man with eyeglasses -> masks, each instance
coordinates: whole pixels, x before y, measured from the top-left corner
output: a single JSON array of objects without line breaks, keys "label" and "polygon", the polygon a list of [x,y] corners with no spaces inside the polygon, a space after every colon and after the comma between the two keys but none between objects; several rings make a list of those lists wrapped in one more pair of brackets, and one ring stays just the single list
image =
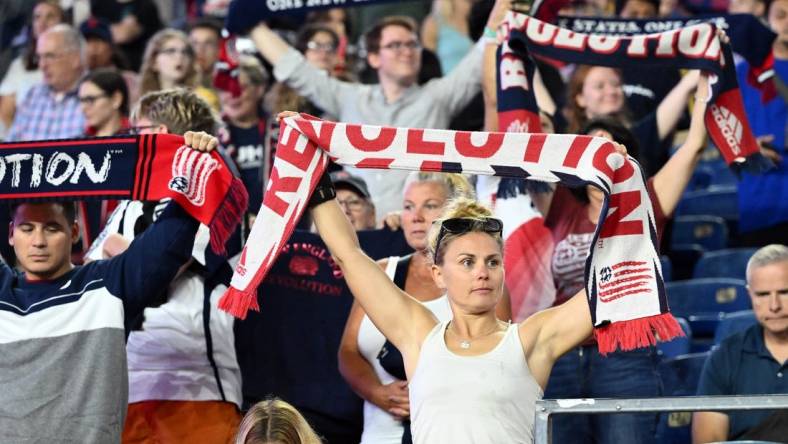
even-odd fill
[{"label": "man with eyeglasses", "polygon": [[330,174],[336,190],[337,196],[337,200],[351,223],[356,230],[370,230],[375,228],[375,208],[370,199],[371,197],[366,184],[363,179],[352,175],[344,171],[338,171]]},{"label": "man with eyeglasses", "polygon": [[[488,40],[483,37],[450,74],[422,85],[417,84],[421,63],[421,47],[415,23],[407,17],[390,16],[381,20],[366,33],[364,38],[369,65],[378,72],[379,83],[371,85],[352,84],[326,76],[306,62],[305,58],[263,23],[252,29],[251,37],[264,58],[275,67],[273,72],[278,81],[284,82],[329,114],[344,122],[366,124],[421,128],[447,128],[452,118],[460,112],[480,90],[484,45]],[[383,216],[398,208],[407,172],[392,170],[385,171],[352,169],[352,173],[366,179],[379,215]],[[511,0],[497,0],[487,22],[490,32],[497,30],[511,4]]]},{"label": "man with eyeglasses", "polygon": [[80,33],[71,26],[64,24],[58,24],[44,32],[37,40],[36,53],[43,76],[43,82],[36,85],[29,90],[18,106],[15,118],[8,135],[7,141],[58,139],[80,136],[84,132],[85,120],[77,95],[79,80],[84,72],[83,45]]}]

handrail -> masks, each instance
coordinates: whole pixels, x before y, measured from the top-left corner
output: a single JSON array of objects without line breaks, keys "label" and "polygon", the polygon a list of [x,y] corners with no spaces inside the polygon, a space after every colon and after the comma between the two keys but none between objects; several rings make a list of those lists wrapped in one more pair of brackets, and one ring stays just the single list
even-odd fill
[{"label": "handrail", "polygon": [[615,413],[658,412],[689,411],[705,411],[788,409],[788,394],[781,395],[748,395],[726,396],[699,396],[677,397],[610,399],[544,399],[536,402],[536,410],[534,430],[534,444],[551,444],[551,428],[552,416],[558,414],[592,414]]}]

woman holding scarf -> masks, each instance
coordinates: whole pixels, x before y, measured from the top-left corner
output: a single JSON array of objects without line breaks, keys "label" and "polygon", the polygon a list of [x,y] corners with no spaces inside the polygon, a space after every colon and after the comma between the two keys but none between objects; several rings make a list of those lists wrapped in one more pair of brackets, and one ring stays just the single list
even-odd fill
[{"label": "woman holding scarf", "polygon": [[[339,353],[339,368],[344,378],[357,394],[364,399],[364,424],[361,443],[380,444],[388,443],[395,444],[411,442],[408,385],[401,354],[376,327],[359,303],[354,303],[345,328]],[[449,304],[443,290],[436,285],[432,278],[427,235],[432,223],[441,215],[447,202],[460,196],[472,197],[471,185],[462,175],[437,173],[415,172],[409,176],[403,196],[403,204],[399,219],[408,245],[416,252],[404,257],[390,257],[377,262],[398,287],[420,301],[440,320],[448,320],[452,316]],[[509,320],[508,298],[504,298],[498,306],[500,319]]]},{"label": "woman holding scarf", "polygon": [[452,320],[441,322],[419,301],[397,287],[380,267],[361,251],[355,232],[335,199],[330,179],[325,174],[309,201],[316,227],[342,271],[356,299],[375,325],[402,354],[409,385],[413,442],[418,443],[508,442],[532,443],[535,401],[540,399],[554,362],[562,355],[585,340],[592,332],[590,312],[583,291],[561,306],[538,313],[518,325],[497,320],[496,307],[504,292],[502,224],[488,209],[467,198],[454,201],[430,227],[428,235],[428,253],[432,259],[431,274],[436,286],[445,292],[452,314]]}]

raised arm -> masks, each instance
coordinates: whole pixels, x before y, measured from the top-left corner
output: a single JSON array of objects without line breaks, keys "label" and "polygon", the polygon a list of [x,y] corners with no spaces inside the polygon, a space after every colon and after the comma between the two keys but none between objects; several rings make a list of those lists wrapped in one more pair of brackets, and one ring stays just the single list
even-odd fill
[{"label": "raised arm", "polygon": [[419,302],[398,288],[378,265],[361,250],[356,233],[336,200],[332,199],[314,207],[312,211],[313,219],[320,235],[343,272],[346,281],[353,294],[375,325],[405,356],[416,357],[422,341],[437,322],[433,314]]},{"label": "raised arm", "polygon": [[669,159],[666,163],[655,175],[653,179],[653,185],[663,214],[670,215],[675,209],[689,181],[705,147],[707,134],[704,119],[707,105],[706,101],[708,97],[708,78],[707,74],[702,74],[698,83],[695,103],[692,111],[691,122],[688,136],[684,143]]},{"label": "raised arm", "polygon": [[273,65],[273,73],[277,80],[285,83],[300,95],[307,98],[327,113],[336,116],[341,116],[342,107],[352,100],[360,86],[338,80],[307,62],[303,55],[290,45],[264,24],[261,23],[252,30],[251,37],[258,50],[268,62]]},{"label": "raised arm", "polygon": [[250,35],[261,55],[272,65],[276,65],[287,52],[293,49],[288,43],[272,30],[265,23],[259,23],[252,31]]},{"label": "raised arm", "polygon": [[675,128],[684,110],[687,105],[690,94],[694,91],[697,85],[699,76],[698,71],[691,71],[680,80],[658,105],[656,117],[658,136],[661,141],[666,138]]}]

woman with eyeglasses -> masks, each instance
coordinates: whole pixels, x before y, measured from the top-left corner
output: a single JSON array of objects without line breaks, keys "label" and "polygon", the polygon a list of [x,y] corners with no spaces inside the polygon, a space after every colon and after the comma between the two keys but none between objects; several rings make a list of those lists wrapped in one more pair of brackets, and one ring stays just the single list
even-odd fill
[{"label": "woman with eyeglasses", "polygon": [[128,115],[128,91],[126,82],[122,74],[113,69],[107,68],[100,68],[89,73],[82,80],[79,87],[78,98],[87,124],[86,135],[91,136],[109,136],[127,132],[129,128]]},{"label": "woman with eyeglasses", "polygon": [[426,249],[431,260],[430,273],[436,287],[445,293],[452,314],[451,319],[440,320],[417,298],[397,287],[379,266],[361,251],[356,234],[335,199],[326,200],[321,196],[331,196],[332,185],[326,175],[313,195],[312,215],[319,232],[342,271],[356,299],[374,324],[402,354],[409,388],[411,425],[414,442],[430,444],[476,442],[532,443],[535,401],[540,399],[552,366],[558,357],[587,338],[592,332],[591,318],[584,291],[562,306],[540,312],[520,324],[503,323],[496,315],[496,307],[504,293],[502,222],[491,217],[488,209],[467,198],[459,198],[451,202],[441,217],[432,223],[426,234]]},{"label": "woman with eyeglasses", "polygon": [[[361,444],[397,444],[410,442],[408,383],[403,366],[402,355],[375,326],[359,304],[355,302],[348,318],[339,351],[339,371],[353,390],[364,399],[364,423]],[[397,286],[421,302],[440,320],[451,319],[451,311],[443,290],[436,285],[431,276],[431,261],[428,254],[428,243],[427,234],[434,220],[441,215],[447,202],[461,196],[472,197],[471,185],[463,175],[421,172],[413,172],[408,179],[404,190],[400,222],[406,241],[415,253],[402,257],[390,257],[377,262]],[[502,318],[509,319],[509,312],[501,313]]]},{"label": "woman with eyeglasses", "polygon": [[[129,97],[126,80],[123,75],[113,68],[100,68],[90,72],[81,80],[78,91],[78,98],[86,122],[85,135],[100,137],[127,133],[131,132],[128,119],[129,105]],[[79,247],[81,252],[86,252],[103,228],[110,214],[117,204],[117,200],[105,200],[101,201],[79,201],[80,217],[81,243]]]},{"label": "woman with eyeglasses", "polygon": [[198,74],[194,52],[185,33],[175,29],[163,29],[152,36],[146,47],[140,72],[140,97],[150,92],[182,87],[189,89],[203,99],[215,110],[219,110],[219,102],[217,94],[212,90],[198,85]]},{"label": "woman with eyeglasses", "polygon": [[[332,76],[338,60],[337,51],[340,39],[336,32],[329,26],[322,24],[311,24],[302,28],[296,37],[295,48],[299,50],[310,64],[324,71],[326,75]],[[331,116],[325,116],[323,111],[283,82],[277,82],[272,87],[265,99],[266,109],[274,116],[282,110],[293,110],[310,114],[320,117],[331,118]],[[271,119],[271,129],[275,131],[278,126],[276,119]]]}]

